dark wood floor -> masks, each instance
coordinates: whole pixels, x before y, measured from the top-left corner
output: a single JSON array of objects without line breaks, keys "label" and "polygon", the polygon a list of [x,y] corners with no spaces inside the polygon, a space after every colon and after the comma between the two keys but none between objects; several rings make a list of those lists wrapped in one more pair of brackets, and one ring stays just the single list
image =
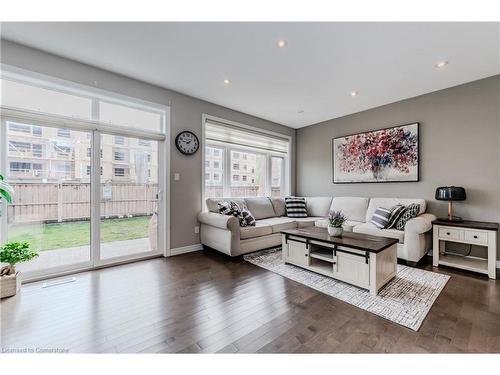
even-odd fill
[{"label": "dark wood floor", "polygon": [[[39,282],[25,285],[20,295],[1,301],[1,345],[4,351],[13,348],[30,348],[67,349],[71,352],[276,352],[366,353],[379,352],[500,352],[500,281],[493,281],[481,276],[442,269],[452,277],[432,308],[419,332],[415,332],[241,260],[231,260],[220,254],[210,251],[187,254],[166,259],[161,258],[75,275],[76,282],[45,288]],[[433,269],[430,265],[423,264],[422,268]]]}]

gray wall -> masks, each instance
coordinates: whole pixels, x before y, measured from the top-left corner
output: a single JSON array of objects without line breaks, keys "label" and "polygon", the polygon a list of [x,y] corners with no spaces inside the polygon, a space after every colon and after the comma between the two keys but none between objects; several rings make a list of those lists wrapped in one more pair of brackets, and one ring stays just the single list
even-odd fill
[{"label": "gray wall", "polygon": [[[198,152],[193,156],[185,156],[178,152],[173,143],[176,134],[183,130],[191,130],[201,138],[201,122],[203,113],[212,115],[291,136],[293,144],[292,149],[295,150],[295,130],[290,128],[188,96],[129,78],[87,65],[7,41],[2,40],[0,58],[2,63],[94,87],[97,80],[99,88],[153,102],[171,106],[171,238],[171,249],[200,243],[199,235],[194,233],[194,228],[197,223],[197,215],[201,208],[201,196],[202,182],[201,178],[202,158],[202,152]],[[180,181],[173,181],[173,173],[180,173],[181,177]],[[295,176],[292,172],[292,192],[295,188]],[[292,170],[294,171],[295,159],[292,154]]]},{"label": "gray wall", "polygon": [[[500,97],[500,75],[432,93],[302,128],[297,131],[296,171],[297,181],[297,194],[303,196],[317,195],[383,197],[419,197],[427,199],[429,211],[439,216],[446,216],[447,203],[434,200],[435,187],[442,185],[457,185],[466,187],[467,200],[454,205],[456,215],[475,220],[500,222],[500,123],[499,119]],[[331,139],[335,137],[412,122],[420,122],[420,181],[403,183],[379,183],[333,184],[331,166]]]}]

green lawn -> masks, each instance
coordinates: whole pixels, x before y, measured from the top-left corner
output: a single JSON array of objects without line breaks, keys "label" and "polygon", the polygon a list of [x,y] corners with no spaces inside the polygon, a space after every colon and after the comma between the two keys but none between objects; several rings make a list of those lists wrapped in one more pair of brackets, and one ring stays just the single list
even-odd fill
[{"label": "green lawn", "polygon": [[[39,251],[88,245],[90,242],[90,221],[82,221],[80,222],[75,222],[48,224],[26,225],[17,225],[9,227],[8,241],[28,241],[33,247]],[[118,219],[108,219],[102,220],[101,227],[101,242],[108,242],[144,238],[148,238],[148,225],[151,217],[148,216],[144,217],[138,217]]]}]

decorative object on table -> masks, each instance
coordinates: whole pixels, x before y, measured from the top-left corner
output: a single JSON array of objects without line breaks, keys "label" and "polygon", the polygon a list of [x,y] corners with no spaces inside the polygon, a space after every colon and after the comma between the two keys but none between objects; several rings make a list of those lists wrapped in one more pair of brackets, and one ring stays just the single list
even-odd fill
[{"label": "decorative object on table", "polygon": [[308,216],[305,198],[303,197],[285,197],[285,201],[287,217],[296,218],[304,218]]},{"label": "decorative object on table", "polygon": [[333,153],[333,183],[387,182],[410,182],[419,180],[419,123],[405,125],[335,138],[332,141]]},{"label": "decorative object on table", "polygon": [[199,141],[197,136],[193,132],[189,131],[183,131],[176,136],[175,140],[175,144],[178,150],[182,153],[186,155],[191,155],[197,152],[199,148]]},{"label": "decorative object on table", "polygon": [[332,210],[329,212],[328,219],[328,226],[327,230],[329,235],[332,236],[338,237],[342,235],[343,231],[343,227],[342,226],[347,219],[347,217],[340,210],[338,211]]},{"label": "decorative object on table", "polygon": [[451,222],[460,222],[464,220],[459,217],[453,216],[453,212],[452,201],[461,201],[466,200],[466,193],[464,187],[448,186],[440,187],[436,189],[435,200],[448,201],[448,219],[439,219],[442,220],[447,220]]},{"label": "decorative object on table", "polygon": [[22,262],[28,261],[39,255],[37,252],[31,249],[28,242],[10,242],[1,247],[0,248],[0,263],[4,263],[8,264],[0,269],[0,298],[9,297],[15,295],[20,288],[21,282],[19,272],[16,272],[15,265]]},{"label": "decorative object on table", "polygon": [[[447,219],[438,219],[433,222],[433,266],[437,267],[443,265],[481,273],[488,275],[492,279],[496,279],[497,236],[500,224],[491,222],[468,221],[454,222]],[[446,242],[456,242],[469,245],[469,251],[465,254],[454,253],[446,251]],[[487,249],[487,258],[485,259],[470,255],[472,245],[482,247]]]}]

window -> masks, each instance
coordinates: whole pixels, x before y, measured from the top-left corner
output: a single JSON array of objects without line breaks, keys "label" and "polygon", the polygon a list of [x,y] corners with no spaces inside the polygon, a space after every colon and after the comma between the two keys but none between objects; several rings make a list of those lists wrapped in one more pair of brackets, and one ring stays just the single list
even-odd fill
[{"label": "window", "polygon": [[209,168],[210,166],[210,161],[206,160],[208,161],[205,161],[205,167]]},{"label": "window", "polygon": [[134,108],[132,106],[128,106],[100,101],[99,106],[99,113],[100,121],[111,124],[133,128],[140,128],[151,131],[162,132],[163,124],[161,113],[157,112]]},{"label": "window", "polygon": [[31,163],[21,162],[10,162],[10,170],[13,171],[27,171],[31,170]]},{"label": "window", "polygon": [[57,128],[57,135],[58,137],[69,138],[71,137],[71,133],[70,129],[63,128],[59,128],[58,130]]},{"label": "window", "polygon": [[42,157],[42,145],[40,144],[33,144],[32,146],[33,150],[32,153],[34,157]]},{"label": "window", "polygon": [[210,173],[205,173],[205,179],[206,181],[210,180]]},{"label": "window", "polygon": [[91,157],[91,148],[87,148],[86,152],[86,156],[89,157]]},{"label": "window", "polygon": [[117,161],[125,161],[126,159],[126,153],[123,151],[114,151],[114,160]]},{"label": "window", "polygon": [[88,165],[86,167],[86,174],[89,176],[91,172],[91,167],[92,166]]},{"label": "window", "polygon": [[121,168],[115,167],[114,170],[114,176],[117,177],[124,177],[125,175],[125,168]]},{"label": "window", "polygon": [[34,171],[41,171],[42,169],[42,164],[38,163],[33,163],[32,167]]},{"label": "window", "polygon": [[147,154],[147,159],[148,163],[151,162],[151,154]]},{"label": "window", "polygon": [[114,142],[115,144],[124,145],[124,137],[122,136],[114,136]]},{"label": "window", "polygon": [[42,128],[38,126],[33,126],[32,129],[32,134],[35,136],[41,137],[42,135]]},{"label": "window", "polygon": [[27,125],[14,123],[10,123],[9,126],[9,130],[12,131],[17,132],[30,134],[31,132],[31,126]]},{"label": "window", "polygon": [[9,151],[21,152],[23,153],[32,151],[31,150],[31,143],[14,141],[9,141]]},{"label": "window", "polygon": [[152,143],[148,140],[140,139],[138,141],[138,145],[143,146],[148,146],[148,148],[151,144]]},{"label": "window", "polygon": [[252,130],[232,124],[225,124],[218,120],[206,119],[204,137],[206,161],[211,160],[203,165],[204,173],[211,173],[214,169],[218,172],[211,174],[211,179],[205,181],[204,192],[204,198],[267,196],[283,196],[289,194],[289,179],[288,164],[290,138],[276,134],[269,134],[256,130]]}]

